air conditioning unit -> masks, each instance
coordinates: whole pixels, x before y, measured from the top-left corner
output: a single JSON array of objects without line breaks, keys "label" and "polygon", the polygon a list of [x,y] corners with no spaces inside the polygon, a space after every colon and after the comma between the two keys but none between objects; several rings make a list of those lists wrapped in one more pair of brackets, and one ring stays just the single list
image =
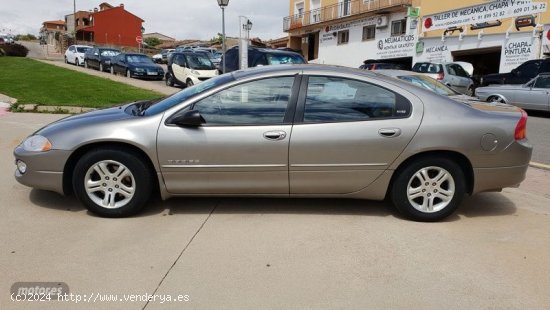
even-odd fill
[{"label": "air conditioning unit", "polygon": [[389,19],[387,15],[379,15],[376,21],[376,28],[384,28],[388,26],[388,23]]}]

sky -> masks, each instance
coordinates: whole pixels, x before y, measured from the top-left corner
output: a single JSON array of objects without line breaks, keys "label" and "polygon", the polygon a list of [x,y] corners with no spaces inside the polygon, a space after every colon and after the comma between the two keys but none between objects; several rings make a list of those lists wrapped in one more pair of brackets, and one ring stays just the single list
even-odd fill
[{"label": "sky", "polygon": [[[216,0],[119,0],[115,1],[91,0],[75,0],[77,10],[89,10],[99,6],[103,1],[115,6],[124,3],[126,10],[146,20],[143,24],[146,33],[157,32],[179,39],[210,39],[221,32],[221,11]],[[250,36],[268,40],[285,36],[282,20],[288,13],[289,0],[229,0],[229,6],[225,9],[226,25],[226,35],[234,37],[239,36],[239,16],[243,15],[249,18],[253,24]],[[43,21],[64,19],[64,15],[73,14],[73,0],[0,0],[0,33],[24,34],[29,33],[37,35]]]}]

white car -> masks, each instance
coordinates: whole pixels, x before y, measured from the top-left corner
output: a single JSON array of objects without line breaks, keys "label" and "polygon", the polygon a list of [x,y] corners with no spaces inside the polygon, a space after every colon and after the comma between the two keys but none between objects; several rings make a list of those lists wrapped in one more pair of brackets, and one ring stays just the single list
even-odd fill
[{"label": "white car", "polygon": [[94,47],[83,45],[72,45],[66,50],[65,55],[65,63],[69,63],[74,64],[78,66],[84,65],[84,58],[86,51]]},{"label": "white car", "polygon": [[203,52],[183,51],[185,52],[174,52],[169,59],[168,64],[168,70],[166,76],[166,85],[171,86],[177,84],[185,87],[189,87],[218,75],[218,71],[215,65],[211,61],[207,54]]}]

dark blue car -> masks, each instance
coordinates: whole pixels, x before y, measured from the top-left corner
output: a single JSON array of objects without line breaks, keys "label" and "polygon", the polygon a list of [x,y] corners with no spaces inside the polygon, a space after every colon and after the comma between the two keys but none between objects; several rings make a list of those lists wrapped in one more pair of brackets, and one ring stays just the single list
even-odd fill
[{"label": "dark blue car", "polygon": [[144,54],[134,53],[121,53],[113,59],[111,67],[111,73],[125,75],[128,77],[147,79],[162,80],[164,75],[164,71],[162,67],[154,63],[151,58]]}]

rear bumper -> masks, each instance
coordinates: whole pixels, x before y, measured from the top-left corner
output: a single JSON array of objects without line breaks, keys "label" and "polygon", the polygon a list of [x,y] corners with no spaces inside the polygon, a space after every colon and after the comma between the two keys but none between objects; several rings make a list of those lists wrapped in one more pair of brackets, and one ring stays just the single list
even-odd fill
[{"label": "rear bumper", "polygon": [[492,191],[498,191],[506,187],[516,187],[525,179],[527,170],[529,166],[527,163],[526,165],[511,167],[483,168],[474,168],[474,183],[473,194],[481,192]]}]

